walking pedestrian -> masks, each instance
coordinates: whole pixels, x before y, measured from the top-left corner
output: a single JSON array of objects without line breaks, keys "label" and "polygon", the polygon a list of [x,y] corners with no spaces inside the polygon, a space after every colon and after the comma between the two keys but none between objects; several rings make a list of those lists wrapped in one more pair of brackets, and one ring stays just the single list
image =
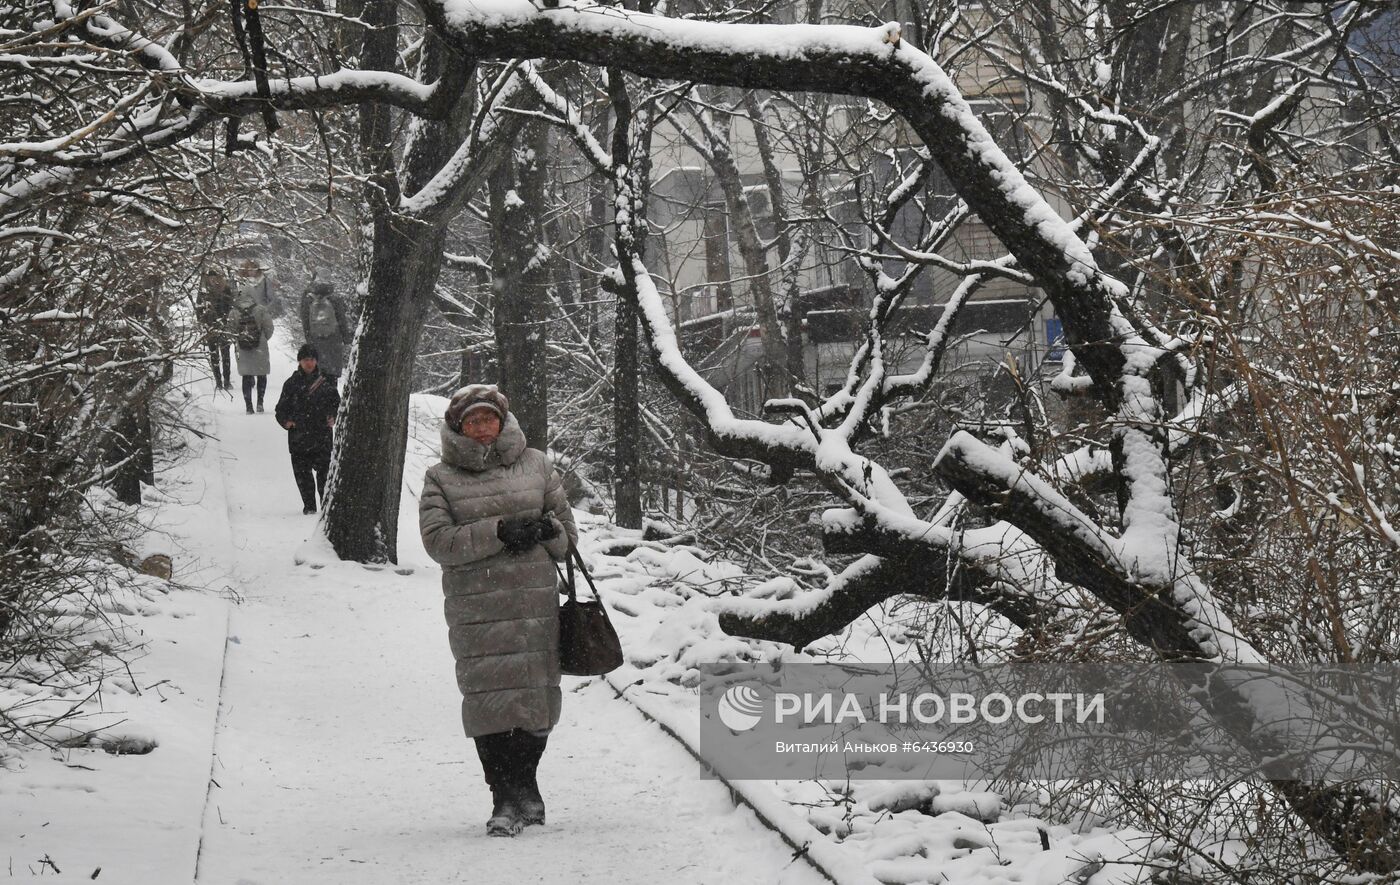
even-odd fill
[{"label": "walking pedestrian", "polygon": [[233,307],[228,316],[227,328],[237,347],[236,359],[238,371],[242,379],[242,390],[247,413],[252,414],[254,410],[253,391],[256,385],[256,411],[262,412],[270,365],[269,340],[275,329],[267,307],[257,299],[258,287],[239,284],[236,290]]},{"label": "walking pedestrian", "polygon": [[559,721],[561,704],[556,573],[553,562],[564,560],[578,535],[559,475],[543,452],[530,448],[505,396],[493,385],[476,384],[459,389],[451,399],[440,429],[441,461],[427,470],[420,500],[420,531],[427,551],[442,567],[449,644],[456,662],[456,679],[463,696],[461,713],[465,734],[474,739],[494,805],[486,829],[491,836],[515,836],[525,825],[545,823],[545,809],[536,774],[550,731]]},{"label": "walking pedestrian", "polygon": [[209,354],[211,369],[217,390],[231,390],[231,360],[230,353],[231,339],[225,329],[225,319],[231,311],[233,299],[231,287],[226,277],[211,267],[203,274],[201,290],[196,306],[197,317],[201,325]]},{"label": "walking pedestrian", "polygon": [[279,317],[282,312],[280,303],[276,296],[276,285],[272,276],[259,261],[252,258],[245,258],[240,265],[237,273],[234,287],[236,291],[247,291],[253,295],[255,300],[267,309],[270,316]]},{"label": "walking pedestrian", "polygon": [[334,285],[324,271],[319,271],[303,293],[299,307],[300,319],[305,340],[315,346],[320,354],[320,368],[322,373],[334,382],[338,380],[344,370],[344,348],[353,338],[353,328],[348,319],[345,304],[335,294]]},{"label": "walking pedestrian", "polygon": [[340,401],[334,382],[320,371],[316,346],[305,343],[298,351],[298,369],[285,381],[274,411],[277,421],[286,431],[294,479],[302,499],[304,514],[317,513],[318,501],[323,503],[333,444],[333,428]]}]

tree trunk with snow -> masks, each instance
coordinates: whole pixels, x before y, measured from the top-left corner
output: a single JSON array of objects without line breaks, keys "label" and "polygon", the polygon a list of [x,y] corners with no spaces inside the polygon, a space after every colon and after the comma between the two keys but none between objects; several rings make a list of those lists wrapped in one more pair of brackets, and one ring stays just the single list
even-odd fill
[{"label": "tree trunk with snow", "polygon": [[543,227],[548,131],[539,123],[526,127],[522,148],[516,151],[514,162],[501,163],[489,181],[492,247],[492,298],[499,386],[507,396],[530,445],[543,450],[548,445],[548,317],[551,311],[550,254]]},{"label": "tree trunk with snow", "polygon": [[639,175],[627,162],[634,156],[631,135],[634,115],[623,72],[615,68],[609,71],[609,90],[612,101],[613,125],[612,151],[615,212],[614,250],[621,269],[620,289],[617,293],[615,311],[613,385],[614,440],[613,485],[616,523],[621,527],[638,529],[642,527],[640,460],[641,426],[639,399],[639,322],[636,299],[636,281],[632,272],[632,258],[643,255],[643,241],[640,228],[644,199],[638,192]]},{"label": "tree trunk with snow", "polygon": [[446,227],[390,215],[375,221],[371,263],[364,306],[338,418],[333,472],[324,519],[326,533],[339,558],[362,562],[397,562],[396,543],[408,425],[408,405],[417,347],[439,272]]},{"label": "tree trunk with snow", "polygon": [[[363,314],[350,361],[339,418],[324,523],[325,533],[340,559],[364,562],[397,562],[396,546],[413,368],[420,336],[440,273],[447,227],[466,199],[505,156],[521,122],[509,120],[468,142],[466,132],[475,100],[467,79],[472,70],[434,35],[425,39],[421,69],[426,76],[459,81],[449,109],[442,120],[414,120],[398,159],[394,150],[397,113],[385,104],[366,104],[361,111],[361,146],[368,170],[367,193],[373,221]],[[365,16],[378,26],[366,36],[364,65],[390,70],[397,59],[397,4],[391,0],[367,4]]]}]

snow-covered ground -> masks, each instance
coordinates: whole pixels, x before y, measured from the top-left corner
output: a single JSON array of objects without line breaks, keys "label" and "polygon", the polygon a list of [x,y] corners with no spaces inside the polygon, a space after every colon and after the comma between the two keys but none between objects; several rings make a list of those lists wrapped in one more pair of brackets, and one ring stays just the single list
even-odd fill
[{"label": "snow-covered ground", "polygon": [[[247,416],[239,399],[213,394],[207,381],[192,381],[187,450],[163,472],[145,516],[156,528],[144,545],[173,555],[176,581],[201,589],[179,590],[156,578],[140,577],[108,607],[124,617],[120,630],[142,652],[85,703],[75,733],[101,728],[84,748],[0,750],[0,853],[12,878],[139,883],[631,882],[714,883],[1000,883],[1120,882],[1141,879],[1151,842],[1131,832],[1071,831],[969,785],[944,782],[722,782],[703,778],[696,758],[700,715],[693,677],[701,663],[742,660],[891,659],[907,640],[896,621],[878,612],[808,653],[723,635],[710,603],[714,588],[741,575],[736,567],[696,548],[647,541],[579,511],[582,544],[623,638],[628,664],[604,679],[565,678],[565,708],[540,768],[550,823],[511,840],[485,837],[488,799],[472,744],[460,734],[452,662],[440,613],[439,573],[416,537],[416,497],[424,466],[434,461],[441,397],[414,397],[396,569],[336,562],[301,509],[282,436],[269,412],[293,359],[276,338],[268,413]],[[14,703],[23,680],[0,683],[0,703]],[[144,754],[103,752],[102,743],[152,751]],[[759,596],[792,591],[779,582],[754,589]],[[65,701],[75,704],[91,691],[75,685]]]},{"label": "snow-covered ground", "polygon": [[[489,800],[472,744],[461,733],[437,572],[417,541],[415,497],[406,491],[399,570],[322,562],[304,545],[315,519],[301,514],[282,434],[269,414],[280,382],[294,365],[280,347],[266,414],[247,416],[239,400],[214,395],[206,381],[191,385],[206,441],[191,435],[195,455],[161,478],[157,522],[167,534],[177,580],[202,585],[205,592],[172,591],[149,578],[129,603],[126,633],[147,645],[129,680],[105,679],[99,712],[81,721],[82,730],[116,722],[101,735],[151,739],[157,746],[146,755],[111,755],[98,748],[10,751],[0,783],[0,875],[56,881],[151,883],[557,882],[810,883],[824,880],[745,807],[735,805],[723,784],[700,779],[698,762],[600,680],[565,678],[565,711],[540,768],[550,821],[511,840],[485,837]],[[419,445],[406,485],[415,490],[426,450]]]}]

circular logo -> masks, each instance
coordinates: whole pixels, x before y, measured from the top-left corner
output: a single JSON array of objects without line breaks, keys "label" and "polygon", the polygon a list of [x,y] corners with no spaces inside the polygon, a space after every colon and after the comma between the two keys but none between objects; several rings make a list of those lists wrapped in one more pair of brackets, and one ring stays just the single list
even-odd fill
[{"label": "circular logo", "polygon": [[763,695],[754,687],[747,685],[733,685],[725,692],[718,703],[718,714],[722,723],[733,732],[747,731],[753,728],[760,722],[765,705]]}]

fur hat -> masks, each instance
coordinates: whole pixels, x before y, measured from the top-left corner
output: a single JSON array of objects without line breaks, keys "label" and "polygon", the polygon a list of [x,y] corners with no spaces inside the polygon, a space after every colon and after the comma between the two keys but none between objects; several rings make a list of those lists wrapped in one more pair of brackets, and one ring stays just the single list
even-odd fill
[{"label": "fur hat", "polygon": [[445,422],[455,431],[459,430],[463,419],[468,412],[477,408],[487,408],[494,412],[504,423],[509,407],[508,399],[492,384],[475,384],[461,388],[453,394],[445,415]]},{"label": "fur hat", "polygon": [[319,360],[319,351],[312,343],[305,343],[299,349],[297,355],[298,362],[299,360],[310,358]]}]

